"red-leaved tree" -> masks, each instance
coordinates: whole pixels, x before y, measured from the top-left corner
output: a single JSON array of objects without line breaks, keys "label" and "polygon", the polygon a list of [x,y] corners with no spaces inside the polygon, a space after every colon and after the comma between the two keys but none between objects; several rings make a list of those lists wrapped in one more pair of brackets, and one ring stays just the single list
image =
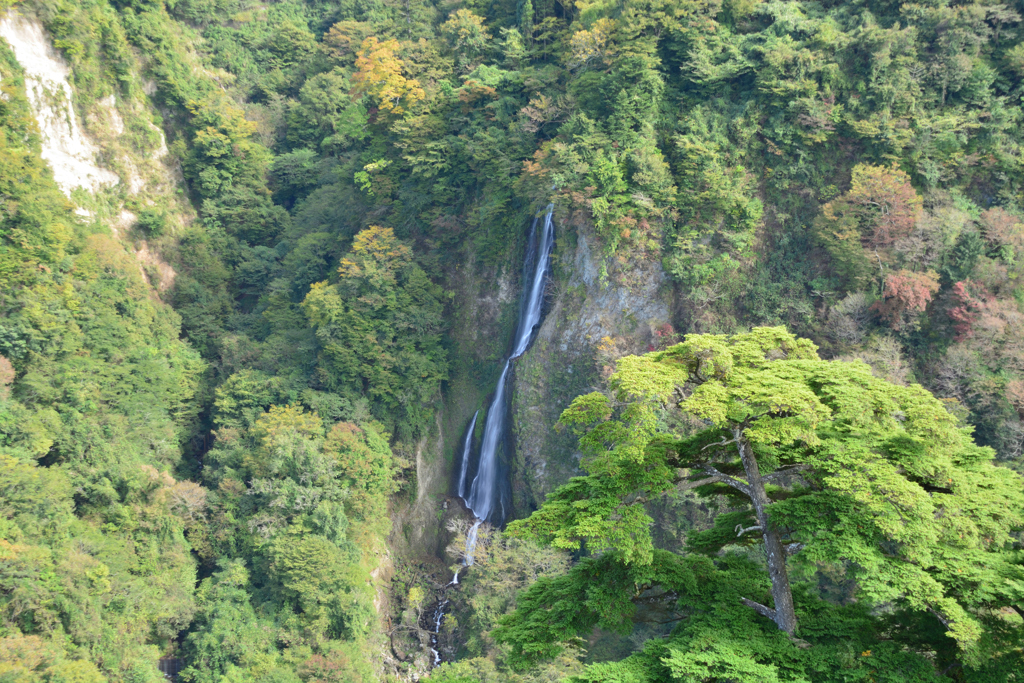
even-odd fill
[{"label": "red-leaved tree", "polygon": [[981,312],[985,309],[987,301],[992,296],[983,288],[970,280],[954,283],[952,293],[954,300],[958,303],[950,309],[948,316],[952,319],[954,328],[957,334],[956,341],[961,341],[972,336],[973,332],[973,327]]},{"label": "red-leaved tree", "polygon": [[980,219],[982,234],[990,246],[1009,246],[1017,250],[1024,246],[1024,223],[1016,216],[999,207],[992,207],[981,214]]},{"label": "red-leaved tree", "polygon": [[851,187],[848,192],[825,205],[822,210],[829,224],[838,226],[851,219],[855,221],[863,246],[869,249],[887,248],[897,240],[911,233],[922,211],[922,200],[911,185],[909,176],[896,166],[888,167],[859,164],[852,169]]},{"label": "red-leaved tree", "polygon": [[887,276],[884,287],[883,299],[875,303],[872,308],[895,330],[899,330],[906,326],[916,315],[924,312],[928,304],[940,288],[937,274],[933,272],[917,273],[906,270],[900,270]]}]

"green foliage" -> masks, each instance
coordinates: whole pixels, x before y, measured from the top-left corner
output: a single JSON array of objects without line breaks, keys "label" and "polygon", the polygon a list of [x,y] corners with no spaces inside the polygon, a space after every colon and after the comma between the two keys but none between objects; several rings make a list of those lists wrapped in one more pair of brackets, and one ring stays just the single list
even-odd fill
[{"label": "green foliage", "polygon": [[[312,648],[304,664],[331,676],[367,675],[366,668],[351,658],[366,646],[365,638],[372,630],[374,593],[371,576],[381,537],[387,530],[387,495],[394,491],[391,449],[374,425],[334,424],[324,439],[324,421],[299,406],[275,406],[221,428],[204,473],[216,494],[211,494],[211,521],[201,553],[222,568],[200,591],[209,590],[208,619],[195,622],[187,639],[192,681],[215,680],[237,669],[237,675],[264,676],[270,667],[291,672],[293,665],[269,633],[279,629]],[[233,382],[236,396],[244,386],[260,386],[259,379],[250,376],[247,383]],[[231,415],[221,397],[222,420]]]},{"label": "green foliage", "polygon": [[318,379],[324,387],[355,399],[363,394],[371,399],[371,408],[377,417],[394,425],[404,439],[426,427],[427,405],[435,397],[439,382],[447,377],[447,360],[440,344],[441,291],[412,260],[411,250],[395,238],[391,229],[371,227],[356,236],[351,251],[342,259],[337,284],[319,283],[313,285],[303,303],[303,309],[316,333],[320,348]]},{"label": "green foliage", "polygon": [[364,490],[368,495],[377,499],[377,506],[384,507],[386,495],[394,492],[394,466],[392,453],[386,441],[374,425],[367,425],[361,428],[349,423],[337,423],[331,430],[327,437],[325,448],[335,459],[338,467],[351,488]]},{"label": "green foliage", "polygon": [[11,198],[11,211],[5,216],[0,251],[0,280],[6,285],[29,283],[44,269],[52,269],[64,259],[74,229],[69,204],[49,177],[45,164],[39,155],[39,138],[24,91],[24,78],[9,48],[4,46],[0,53],[0,74],[3,80],[3,100],[0,112],[0,177],[5,195]]},{"label": "green foliage", "polygon": [[[0,237],[0,355],[0,429],[4,454],[0,676],[17,680],[145,680],[181,631],[189,681],[371,681],[372,571],[383,542],[398,453],[432,433],[439,392],[465,351],[450,343],[441,282],[466,277],[464,262],[499,269],[516,260],[530,215],[554,198],[560,231],[577,228],[597,240],[602,278],[629,287],[657,260],[676,285],[677,327],[707,333],[655,354],[621,360],[609,394],[581,396],[564,414],[562,424],[578,434],[586,474],[557,490],[539,512],[511,527],[585,556],[565,577],[553,572],[529,590],[501,632],[517,665],[535,661],[593,627],[627,630],[643,591],[667,589],[677,628],[623,661],[594,664],[575,680],[937,680],[942,670],[965,681],[1013,678],[1020,578],[1009,531],[1018,521],[1017,481],[970,441],[964,418],[1001,461],[1019,468],[1024,446],[1020,297],[1020,75],[1024,73],[1018,8],[982,3],[665,2],[372,3],[246,2],[239,0],[35,0],[30,3],[69,62],[77,98],[141,103],[148,79],[196,220],[133,196],[134,237],[158,242],[177,274],[163,306],[122,247],[85,227],[48,176],[14,56],[0,49],[0,183],[5,201]],[[473,659],[436,670],[438,680],[545,680],[579,674],[572,666],[511,673],[490,639],[490,626],[537,573],[504,540],[472,585]],[[776,599],[755,554],[757,515],[746,495],[701,468],[748,481],[744,463],[723,446],[736,428],[760,465],[771,517],[786,545],[805,544],[788,562],[801,642],[738,601]],[[723,513],[686,539],[687,556],[668,555],[652,541],[650,499],[691,483]],[[786,325],[817,342],[823,357],[863,358],[872,366],[820,361],[813,346],[776,329],[726,336],[762,323]],[[138,150],[156,150],[159,136],[134,116],[123,135]],[[821,598],[835,580],[858,601],[837,606]],[[945,400],[874,378],[872,371],[900,383],[916,377]],[[173,480],[191,472],[205,485]]]},{"label": "green foliage", "polygon": [[191,665],[181,673],[184,680],[197,682],[218,681],[234,667],[245,668],[262,663],[260,659],[273,651],[272,639],[266,629],[261,628],[246,589],[250,577],[241,562],[223,563],[221,570],[201,583],[197,592],[198,610],[195,623],[197,627],[187,638],[185,646]]},{"label": "green foliage", "polygon": [[[180,447],[196,432],[197,399],[204,363],[180,338],[180,318],[154,296],[133,258],[109,237],[89,233],[57,187],[40,156],[39,138],[25,98],[23,77],[6,46],[2,51],[3,89],[0,181],[10,202],[4,223],[0,270],[8,288],[2,306],[3,354],[8,358],[0,407],[0,555],[0,621],[3,677],[28,681],[156,681],[160,675],[151,665],[159,649],[188,624],[193,613],[196,570],[185,534],[202,508],[201,496],[182,506],[189,482],[177,482],[170,473],[180,462]],[[96,20],[104,38],[87,50],[120,45],[113,10],[105,5],[82,10]],[[98,75],[83,69],[79,88],[109,88],[110,82],[88,81]]]},{"label": "green foliage", "polygon": [[299,97],[289,112],[288,127],[288,141],[294,145],[304,143],[328,152],[342,151],[366,137],[367,114],[363,105],[353,99],[349,93],[351,89],[350,82],[344,71],[336,69],[314,76],[304,83],[299,93]]},{"label": "green foliage", "polygon": [[[500,618],[514,611],[522,591],[540,580],[559,576],[565,572],[569,563],[568,555],[562,551],[512,537],[484,526],[478,532],[473,568],[460,574],[461,591],[457,599],[459,604],[454,614],[458,616],[460,632],[468,654],[483,657],[494,650],[495,643],[492,636]],[[453,527],[456,537],[448,553],[461,558],[465,550],[465,529]],[[497,675],[497,671],[489,673],[479,672],[483,678]],[[572,660],[568,668],[579,670],[578,663]],[[503,668],[501,675],[506,676],[512,674]]]},{"label": "green foliage", "polygon": [[279,400],[281,393],[279,381],[256,370],[243,370],[227,378],[217,389],[214,405],[216,412],[215,422],[218,426],[238,428],[248,427],[254,424],[259,415],[269,408]]},{"label": "green foliage", "polygon": [[19,636],[6,636],[0,642],[0,670],[5,679],[21,683],[31,683],[37,681],[49,681],[65,683],[103,683],[107,680],[92,662],[81,659],[66,659],[60,647],[55,643],[46,641],[36,636]]},{"label": "green foliage", "polygon": [[[150,667],[158,643],[174,636],[190,622],[194,607],[191,591],[196,575],[183,534],[184,521],[170,504],[180,485],[167,475],[145,465],[135,482],[119,484],[125,492],[120,497],[107,479],[90,482],[59,467],[38,467],[2,454],[0,489],[3,493],[0,584],[3,595],[0,606],[5,632],[0,665],[16,676],[20,669],[27,680],[122,680],[125,671],[136,671],[140,680],[157,681],[159,674]],[[89,493],[92,513],[83,519],[76,516],[75,493],[71,483],[76,480]],[[154,538],[162,539],[158,545],[149,543]],[[102,665],[102,675],[93,662]]]},{"label": "green foliage", "polygon": [[[559,488],[531,518],[510,524],[511,533],[539,537],[558,547],[580,548],[584,540],[597,557],[580,561],[566,576],[535,583],[495,635],[512,646],[520,666],[558,653],[566,642],[596,626],[625,629],[640,597],[657,586],[666,596],[694,591],[708,581],[671,573],[685,565],[742,585],[730,559],[714,564],[695,555],[680,557],[652,548],[647,517],[640,502],[680,483],[705,495],[725,492],[750,506],[716,519],[716,529],[693,536],[691,548],[704,553],[737,546],[746,532],[760,532],[769,558],[767,572],[749,564],[746,575],[769,581],[774,610],[738,594],[733,609],[768,616],[789,631],[781,615],[786,601],[796,599],[798,615],[826,609],[808,587],[789,581],[834,567],[852,581],[860,609],[890,604],[907,617],[918,612],[936,620],[936,636],[913,643],[907,663],[923,680],[930,680],[929,651],[941,661],[957,658],[976,673],[1014,648],[1020,627],[997,616],[1002,606],[1017,605],[1020,566],[1012,549],[1014,531],[1024,523],[1019,477],[992,464],[992,450],[978,447],[945,407],[919,386],[899,386],[875,377],[864,363],[819,361],[814,345],[779,328],[757,328],[743,335],[688,335],[683,343],[644,356],[622,358],[609,382],[620,409],[599,393],[580,397],[563,414],[562,423],[579,427],[587,474]],[[720,614],[716,632],[697,653],[690,644],[658,657],[674,674],[740,676],[747,680],[834,680],[808,664],[816,657],[834,657],[831,646],[800,627],[799,634],[810,642],[807,656],[782,636],[777,654],[757,636],[731,638],[737,627]],[[656,429],[658,412],[678,410],[701,419],[702,429],[685,438]],[[688,617],[672,638],[692,638],[698,623],[681,598],[675,609]],[[597,665],[588,680],[617,680]],[[881,644],[864,646],[869,651],[892,653]],[[772,564],[772,553],[795,559]],[[868,625],[876,634],[888,627],[879,622]],[[753,596],[768,591],[750,586]]]}]

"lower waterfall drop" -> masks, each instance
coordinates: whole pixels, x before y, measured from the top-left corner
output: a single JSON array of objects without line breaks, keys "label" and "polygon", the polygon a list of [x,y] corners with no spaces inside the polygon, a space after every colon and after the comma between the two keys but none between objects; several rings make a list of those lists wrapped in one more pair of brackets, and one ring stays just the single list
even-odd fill
[{"label": "lower waterfall drop", "polygon": [[431,645],[430,649],[433,656],[433,666],[436,667],[441,663],[440,653],[437,648],[439,644],[439,637],[441,628],[445,615],[444,609],[450,601],[446,598],[437,604],[434,615],[434,629],[430,637]]},{"label": "lower waterfall drop", "polygon": [[463,452],[460,477],[458,489],[458,495],[464,499],[466,494],[465,489],[466,478],[472,446],[472,437],[475,430],[476,421],[479,414],[479,409],[474,415],[467,431],[463,446]]}]

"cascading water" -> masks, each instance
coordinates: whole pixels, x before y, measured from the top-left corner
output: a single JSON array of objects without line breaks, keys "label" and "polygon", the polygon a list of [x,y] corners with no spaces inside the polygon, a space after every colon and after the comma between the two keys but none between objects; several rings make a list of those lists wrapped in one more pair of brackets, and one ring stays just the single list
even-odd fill
[{"label": "cascading water", "polygon": [[[553,204],[547,207],[539,232],[537,226],[540,217],[534,220],[524,271],[524,292],[511,355],[506,361],[498,382],[492,403],[487,412],[477,469],[468,496],[459,492],[478,521],[467,536],[466,565],[472,565],[479,523],[490,520],[498,522],[504,521],[506,501],[502,495],[503,484],[499,479],[498,450],[506,435],[507,399],[507,382],[513,362],[527,351],[533,339],[534,333],[541,321],[545,289],[554,241],[554,231],[552,222]],[[465,480],[468,462],[464,455],[464,468],[459,481]]]},{"label": "cascading water", "polygon": [[[468,491],[466,486],[475,429],[479,411],[472,418],[463,443],[461,468],[457,492],[476,517],[467,534],[464,567],[473,565],[480,525],[489,519],[499,523],[504,520],[506,512],[498,457],[499,447],[506,437],[507,382],[513,361],[526,352],[541,321],[544,293],[554,241],[552,218],[553,208],[552,204],[547,207],[539,233],[537,228],[540,217],[534,220],[524,268],[524,290],[512,353],[506,361],[485,419],[483,437],[476,472]],[[431,638],[433,665],[437,666],[441,660],[438,650],[438,638],[445,615],[448,599],[442,596],[433,613],[433,634]],[[448,586],[458,585],[458,570]]]},{"label": "cascading water", "polygon": [[479,411],[479,409],[474,415],[469,426],[464,442],[460,477],[458,489],[458,495],[465,500],[466,492],[465,487],[468,468],[472,447],[472,439]]},{"label": "cascading water", "polygon": [[[479,414],[479,409],[474,415],[470,423],[463,445],[463,451],[460,476],[458,490],[458,495],[465,500],[466,492],[466,480],[470,457],[472,449],[472,439],[475,429],[477,418]],[[456,571],[452,580],[451,585],[458,585],[458,571]],[[475,538],[475,530],[479,525],[479,521],[474,527],[473,533]],[[471,560],[468,564],[472,564]]]},{"label": "cascading water", "polygon": [[441,661],[440,653],[437,649],[439,642],[439,637],[445,614],[444,610],[450,601],[444,599],[437,604],[434,612],[433,623],[434,629],[430,636],[431,648],[431,652],[433,656],[433,666],[438,666]]},{"label": "cascading water", "polygon": [[[474,562],[474,553],[477,541],[479,528],[483,521],[477,518],[467,533],[466,546],[466,553],[463,566],[471,566]],[[455,571],[452,581],[449,585],[458,585],[458,580],[459,570]]]}]

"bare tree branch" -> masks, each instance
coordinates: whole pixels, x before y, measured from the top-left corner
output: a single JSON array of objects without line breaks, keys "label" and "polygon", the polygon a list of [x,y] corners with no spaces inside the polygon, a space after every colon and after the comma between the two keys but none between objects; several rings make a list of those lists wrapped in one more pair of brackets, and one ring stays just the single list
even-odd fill
[{"label": "bare tree branch", "polygon": [[701,448],[701,453],[709,448],[725,446],[732,443],[736,443],[736,439],[727,439],[723,438],[723,440],[719,442],[708,444]]},{"label": "bare tree branch", "polygon": [[703,470],[711,476],[719,478],[721,482],[726,484],[731,487],[736,489],[748,496],[752,495],[750,486],[746,483],[740,480],[725,474],[721,472],[711,465],[704,465]]},{"label": "bare tree branch", "polygon": [[750,527],[744,528],[741,524],[737,524],[734,530],[737,532],[737,537],[742,537],[745,533],[753,531],[761,531],[764,529],[759,525],[755,525]]},{"label": "bare tree branch", "polygon": [[706,478],[694,481],[684,481],[678,484],[679,490],[688,490],[715,483],[726,483],[724,478],[716,476]]},{"label": "bare tree branch", "polygon": [[951,625],[952,621],[944,616],[930,605],[927,605],[927,609],[947,628]]},{"label": "bare tree branch", "polygon": [[775,610],[746,598],[741,598],[740,601],[745,605],[753,609],[760,614],[774,621],[776,614]]}]

